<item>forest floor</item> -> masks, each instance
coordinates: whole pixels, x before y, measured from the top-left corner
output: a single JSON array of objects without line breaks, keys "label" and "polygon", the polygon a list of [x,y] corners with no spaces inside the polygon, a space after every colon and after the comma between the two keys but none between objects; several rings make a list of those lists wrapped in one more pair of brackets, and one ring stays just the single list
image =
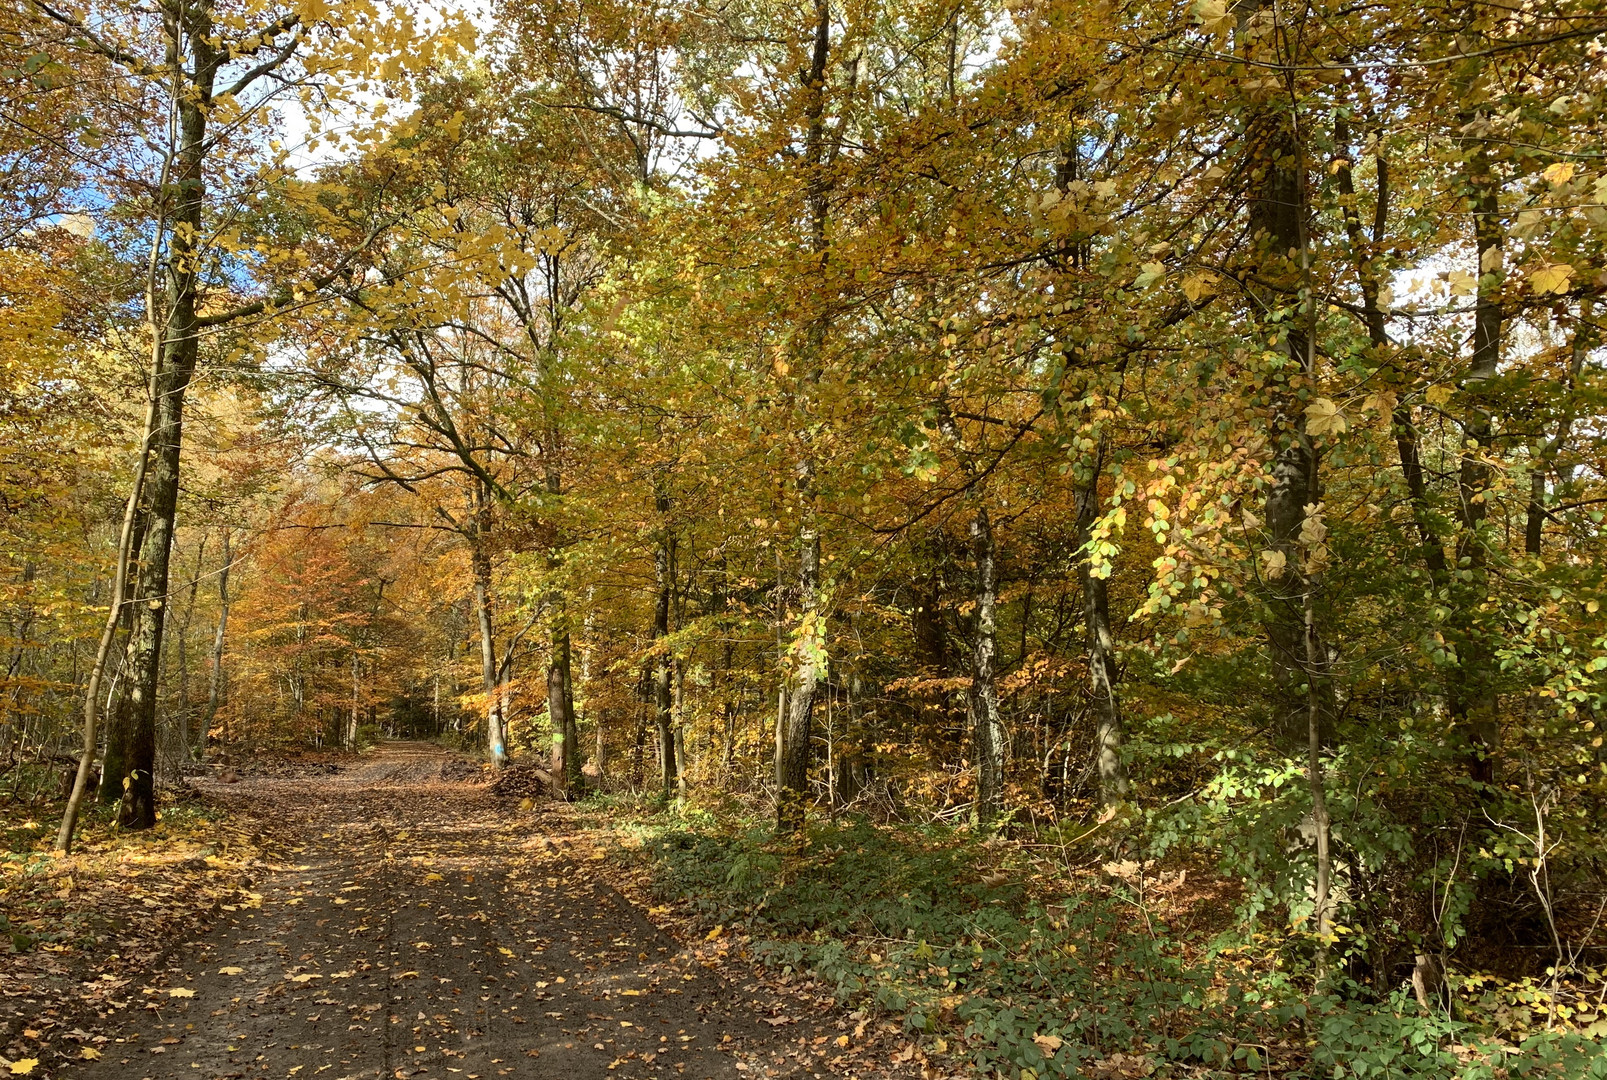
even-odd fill
[{"label": "forest floor", "polygon": [[[254,853],[250,874],[229,882],[151,883],[125,921],[147,911],[169,936],[143,955],[27,966],[23,956],[0,956],[0,968],[16,962],[6,995],[13,1021],[0,1072],[63,1077],[346,1080],[362,1077],[485,1080],[495,1077],[782,1077],[934,1075],[891,1028],[837,1006],[829,993],[801,978],[780,981],[757,968],[728,934],[677,934],[675,912],[634,902],[611,883],[605,836],[585,830],[561,805],[497,799],[481,784],[466,781],[460,758],[429,744],[393,743],[337,768],[296,776],[249,776],[238,784],[196,781],[203,799]],[[211,855],[170,863],[171,875],[206,874]],[[162,922],[158,915],[188,905],[210,917]],[[52,868],[54,895],[72,896],[74,881]]]}]

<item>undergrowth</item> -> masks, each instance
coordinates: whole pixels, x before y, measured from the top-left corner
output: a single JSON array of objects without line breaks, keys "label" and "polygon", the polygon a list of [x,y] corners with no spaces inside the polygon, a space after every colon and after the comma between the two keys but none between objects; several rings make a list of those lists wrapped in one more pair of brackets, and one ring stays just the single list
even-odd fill
[{"label": "undergrowth", "polygon": [[846,1001],[883,1009],[935,1052],[967,1061],[982,1074],[1028,1080],[1050,1077],[1283,1075],[1292,1078],[1417,1078],[1483,1080],[1521,1076],[1607,1079],[1604,1044],[1575,1033],[1540,1033],[1505,1044],[1475,1024],[1422,1009],[1404,988],[1382,1001],[1367,1001],[1341,987],[1313,994],[1310,971],[1294,965],[1244,963],[1238,944],[1222,936],[1210,944],[1176,932],[1129,882],[1046,876],[1023,848],[961,828],[874,825],[861,821],[814,824],[802,843],[778,844],[767,827],[660,813],[625,825],[629,844],[649,864],[659,895],[688,904],[706,923],[745,927],[763,963],[814,974]]}]

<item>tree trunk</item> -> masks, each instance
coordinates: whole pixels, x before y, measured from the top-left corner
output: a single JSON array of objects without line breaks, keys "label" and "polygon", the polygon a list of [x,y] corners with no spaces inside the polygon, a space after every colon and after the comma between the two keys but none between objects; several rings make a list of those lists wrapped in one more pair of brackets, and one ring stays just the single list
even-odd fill
[{"label": "tree trunk", "polygon": [[[1459,532],[1455,548],[1456,565],[1467,572],[1456,576],[1458,633],[1457,672],[1448,701],[1452,724],[1466,733],[1469,742],[1467,767],[1470,778],[1485,785],[1495,781],[1494,756],[1499,740],[1494,652],[1486,630],[1475,623],[1484,598],[1490,547],[1483,535],[1493,472],[1484,457],[1496,433],[1486,387],[1498,374],[1504,316],[1501,299],[1505,271],[1498,182],[1493,173],[1485,140],[1473,135],[1465,179],[1473,221],[1478,274],[1471,358],[1462,383],[1471,405],[1463,421],[1464,446],[1457,477]],[[1477,121],[1474,111],[1463,112],[1464,127]]]},{"label": "tree trunk", "polygon": [[487,747],[493,768],[499,770],[506,766],[508,760],[503,702],[495,646],[493,614],[491,605],[492,569],[488,549],[489,520],[484,508],[484,501],[480,499],[469,535],[474,583],[474,602],[478,621],[487,734]]},{"label": "tree trunk", "polygon": [[687,737],[685,713],[685,665],[678,661],[674,666],[674,738],[677,767],[676,786],[677,797],[684,799],[688,794],[688,773],[692,763]]},{"label": "tree trunk", "polygon": [[[795,671],[777,733],[777,835],[786,836],[801,831],[805,818],[811,750],[812,713],[817,686],[826,666],[825,614],[820,607],[821,541],[817,516],[812,404],[813,384],[819,380],[827,328],[827,315],[818,312],[808,323],[794,410],[802,445],[796,467],[799,502],[799,566],[801,619],[795,644]],[[830,156],[825,120],[827,75],[831,44],[831,13],[829,0],[816,0],[810,65],[802,74],[806,126],[803,164],[807,170],[807,246],[823,271],[829,254],[827,230],[829,181],[823,167]]]},{"label": "tree trunk", "polygon": [[351,660],[351,696],[349,717],[343,742],[346,750],[356,751],[358,743],[358,731],[360,724],[360,689],[359,658],[354,650]]},{"label": "tree trunk", "polygon": [[[987,505],[979,505],[970,527],[976,571],[976,621],[973,641],[970,704],[977,778],[976,816],[982,823],[992,821],[1002,809],[1004,781],[1004,733],[998,702],[996,669],[997,635],[997,590],[994,535]],[[975,496],[980,499],[985,496],[979,491]]]},{"label": "tree trunk", "polygon": [[[666,639],[669,631],[674,550],[674,539],[665,526],[655,553],[655,573],[657,590],[653,629],[654,650],[652,671],[654,712],[660,747],[660,780],[662,793],[667,799],[676,791],[678,772],[673,731],[672,659]],[[668,496],[661,491],[656,495],[656,507],[662,517],[669,510]]]},{"label": "tree trunk", "polygon": [[167,604],[170,560],[179,492],[184,401],[198,361],[200,334],[197,312],[205,182],[203,165],[207,148],[207,115],[216,74],[223,59],[216,50],[209,11],[198,5],[178,13],[164,8],[162,25],[176,57],[187,47],[194,66],[174,100],[180,144],[174,157],[175,205],[169,250],[163,266],[166,285],[163,349],[155,380],[156,421],[146,483],[148,523],[139,556],[139,600],[130,641],[130,671],[124,687],[129,719],[110,734],[102,783],[114,798],[121,795],[120,825],[137,830],[155,825],[154,759],[156,711],[163,625]]},{"label": "tree trunk", "polygon": [[[149,399],[132,481],[119,534],[119,542],[115,559],[109,609],[86,685],[83,712],[83,744],[72,787],[57,834],[55,849],[65,855],[71,851],[78,814],[88,789],[98,742],[97,733],[100,687],[123,613],[139,512],[157,420],[156,391],[156,360],[153,356],[153,376],[148,392]],[[162,342],[158,335],[155,347],[159,356]]]},{"label": "tree trunk", "polygon": [[[1308,689],[1307,726],[1307,764],[1309,793],[1311,799],[1316,861],[1313,892],[1313,925],[1317,940],[1316,976],[1319,984],[1327,978],[1329,945],[1332,934],[1331,891],[1332,869],[1330,823],[1322,755],[1326,738],[1327,704],[1320,693],[1321,681],[1318,673],[1326,664],[1316,626],[1314,595],[1309,591],[1303,605],[1306,631],[1306,660],[1310,671],[1306,684]],[[1312,575],[1312,589],[1316,584],[1316,575]]]},{"label": "tree trunk", "polygon": [[220,707],[224,684],[223,660],[230,603],[228,584],[231,567],[231,530],[226,526],[222,531],[222,565],[218,574],[219,613],[211,653],[211,666],[209,677],[208,697],[200,734],[201,749],[198,759],[205,760],[208,737]]},{"label": "tree trunk", "polygon": [[578,735],[573,709],[572,684],[571,680],[572,654],[571,639],[568,631],[555,631],[551,640],[551,654],[547,675],[547,695],[550,720],[555,737],[552,754],[552,773],[556,780],[567,788],[575,786],[579,782]]},{"label": "tree trunk", "polygon": [[[1316,691],[1325,702],[1332,696],[1327,674],[1326,648],[1319,640],[1318,655],[1325,659],[1318,669],[1308,667],[1306,618],[1307,572],[1302,557],[1301,532],[1319,500],[1317,449],[1306,432],[1305,400],[1285,391],[1275,403],[1274,438],[1279,447],[1273,462],[1272,483],[1263,505],[1270,550],[1283,557],[1282,566],[1267,566],[1264,593],[1268,607],[1266,631],[1275,693],[1274,739],[1289,753],[1301,753],[1306,742],[1309,679],[1317,678]],[[1261,183],[1251,197],[1249,218],[1255,258],[1264,287],[1262,300],[1268,310],[1293,310],[1297,317],[1259,326],[1260,333],[1282,336],[1282,349],[1307,386],[1316,378],[1310,313],[1293,309],[1293,302],[1309,277],[1305,151],[1292,118],[1280,110],[1255,115],[1247,133],[1253,168]],[[1330,740],[1331,708],[1324,703],[1322,717],[1324,745]]]},{"label": "tree trunk", "polygon": [[1115,644],[1110,615],[1107,576],[1095,573],[1092,530],[1099,506],[1098,485],[1103,466],[1103,445],[1092,466],[1086,488],[1080,492],[1078,509],[1079,577],[1084,600],[1086,651],[1090,697],[1096,717],[1095,753],[1098,782],[1102,802],[1108,806],[1123,802],[1129,793],[1129,780],[1122,750],[1125,735],[1121,701],[1117,680]]},{"label": "tree trunk", "polygon": [[178,654],[179,678],[177,712],[177,754],[175,760],[175,772],[190,760],[191,750],[188,652],[187,641],[196,603],[204,555],[206,537],[204,532],[198,544],[195,569],[187,594],[185,613],[178,632]]},{"label": "tree trunk", "polygon": [[805,507],[805,521],[800,530],[800,601],[802,616],[794,651],[795,672],[786,694],[785,707],[777,733],[777,831],[780,836],[796,833],[804,824],[812,746],[812,717],[815,695],[826,664],[824,618],[819,604],[821,544],[812,504]]}]

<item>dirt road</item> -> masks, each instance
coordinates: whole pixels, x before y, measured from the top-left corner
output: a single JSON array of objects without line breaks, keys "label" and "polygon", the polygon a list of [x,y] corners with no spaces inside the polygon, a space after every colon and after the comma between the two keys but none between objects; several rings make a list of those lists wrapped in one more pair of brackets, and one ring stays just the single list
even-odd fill
[{"label": "dirt road", "polygon": [[248,780],[227,789],[227,798],[263,804],[302,838],[203,939],[174,948],[169,968],[131,990],[129,1003],[97,1059],[75,1063],[60,1075],[127,1080],[138,1078],[353,1080],[363,1077],[480,1080],[502,1076],[584,1080],[591,1077],[820,1075],[782,1031],[762,1021],[740,993],[679,948],[558,840],[543,835],[541,814],[506,806],[477,786],[441,780],[448,755],[428,745],[396,743],[333,776],[292,780]]}]

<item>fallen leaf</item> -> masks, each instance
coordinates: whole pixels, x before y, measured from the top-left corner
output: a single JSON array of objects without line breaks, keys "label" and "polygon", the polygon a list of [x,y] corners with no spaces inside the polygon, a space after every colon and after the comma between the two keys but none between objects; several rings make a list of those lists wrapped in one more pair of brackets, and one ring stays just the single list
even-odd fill
[{"label": "fallen leaf", "polygon": [[10,1068],[13,1075],[29,1075],[39,1063],[37,1059],[33,1058],[23,1058],[15,1061],[11,1063]]},{"label": "fallen leaf", "polygon": [[219,974],[224,975],[238,975],[243,973],[244,969],[237,966],[226,966],[219,969]]},{"label": "fallen leaf", "polygon": [[173,998],[193,998],[195,995],[194,989],[178,987],[179,988],[172,988],[168,990],[168,995]]}]

